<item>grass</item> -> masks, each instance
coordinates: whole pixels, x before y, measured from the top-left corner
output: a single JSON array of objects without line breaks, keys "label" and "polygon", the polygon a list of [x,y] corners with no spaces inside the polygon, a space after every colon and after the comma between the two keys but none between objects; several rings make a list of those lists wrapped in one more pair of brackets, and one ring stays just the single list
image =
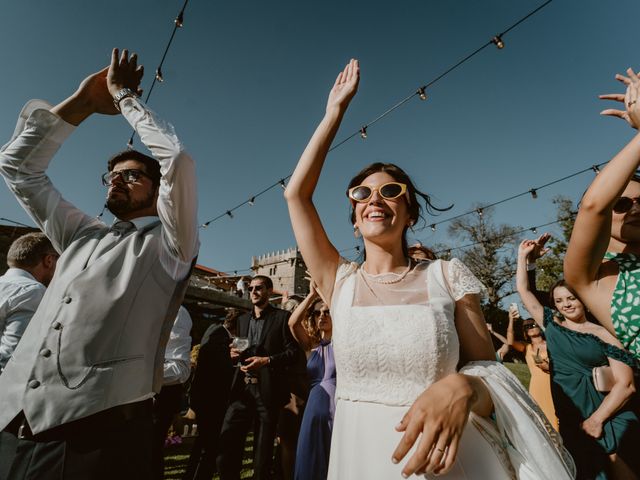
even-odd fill
[{"label": "grass", "polygon": [[[181,479],[186,470],[191,449],[193,445],[193,437],[189,437],[184,439],[182,444],[169,446],[165,450],[165,471],[164,478],[168,480],[177,480]],[[253,434],[247,436],[243,461],[243,467],[241,474],[241,479],[251,478],[253,475],[252,463],[253,445]],[[519,379],[526,389],[528,389],[530,377],[530,373],[526,363],[505,363],[504,365]],[[213,480],[219,480],[219,475],[214,475]]]}]

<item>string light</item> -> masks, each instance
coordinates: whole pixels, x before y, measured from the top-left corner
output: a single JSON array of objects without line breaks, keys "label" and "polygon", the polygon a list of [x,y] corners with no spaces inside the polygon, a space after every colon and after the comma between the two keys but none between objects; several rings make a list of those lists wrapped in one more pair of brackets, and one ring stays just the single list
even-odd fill
[{"label": "string light", "polygon": [[359,253],[360,253],[361,248],[360,246],[356,246],[355,249],[356,252]]},{"label": "string light", "polygon": [[483,209],[481,208],[479,208],[475,210],[479,217],[482,217],[483,215]]},{"label": "string light", "polygon": [[250,206],[254,206],[255,204],[255,197],[251,197],[248,202],[248,203]]},{"label": "string light", "polygon": [[[183,27],[184,21],[184,13],[189,1],[190,0],[184,0],[183,6],[174,21],[174,26],[171,34],[166,46],[160,62],[156,69],[154,77],[145,99],[145,103],[148,103],[156,83],[163,82],[162,67],[172,44],[177,29]],[[133,145],[133,139],[136,134],[135,129],[130,136],[130,143]],[[211,222],[206,222],[207,226]]]},{"label": "string light", "polygon": [[174,21],[175,25],[179,28],[182,28],[184,24],[184,13],[185,12],[181,11]]},{"label": "string light", "polygon": [[522,229],[505,235],[493,237],[488,239],[471,243],[457,247],[448,248],[440,251],[434,252],[436,255],[444,253],[449,254],[453,250],[459,250],[482,244],[489,242],[507,238],[519,235],[525,232],[537,230],[551,225],[558,224],[564,221],[574,218],[577,213],[578,212],[574,211],[567,216],[554,221],[539,225]]},{"label": "string light", "polygon": [[591,170],[593,170],[595,174],[598,174],[600,172],[599,165],[593,165],[591,168]]},{"label": "string light", "polygon": [[[602,162],[600,164],[575,172],[532,189],[526,191],[503,199],[483,206],[482,209],[487,209],[510,201],[526,195],[531,195],[531,190],[539,191],[540,190],[551,186],[590,171],[609,162]],[[435,226],[453,221],[471,214],[476,213],[478,209],[474,209],[463,213],[434,223]]]},{"label": "string light", "polygon": [[[381,120],[416,96],[422,100],[421,91],[426,98],[426,90],[468,61],[487,47],[495,43],[491,39],[447,69],[432,80],[392,106],[371,121],[364,125],[357,131],[344,138],[332,146],[327,153],[331,152],[358,135],[363,139],[367,139],[367,128]],[[552,2],[554,0],[548,0],[512,25],[503,32],[493,38],[499,39],[503,42],[502,38],[509,32],[530,17]],[[261,192],[254,195],[256,197],[267,192],[279,184],[277,181],[276,183],[266,188]],[[208,221],[213,222],[225,216],[224,212]],[[249,202],[246,201],[230,209],[231,212]],[[288,179],[291,175],[284,178]]]},{"label": "string light", "polygon": [[226,213],[227,216],[232,219],[234,218],[234,216],[232,212],[228,210]]},{"label": "string light", "polygon": [[284,178],[279,181],[279,184],[283,190],[286,190],[286,185],[285,180]]},{"label": "string light", "polygon": [[493,37],[491,41],[494,45],[495,44],[498,49],[503,49],[505,45],[503,39],[502,41],[501,35],[497,35]]},{"label": "string light", "polygon": [[417,92],[416,92],[421,100],[427,100],[426,88],[427,87],[423,86],[419,88],[418,88]]},{"label": "string light", "polygon": [[129,139],[127,143],[127,148],[129,149],[133,149],[133,137],[129,138]]},{"label": "string light", "polygon": [[436,231],[436,224],[431,224],[430,227],[433,233],[434,232]]},{"label": "string light", "polygon": [[536,189],[532,189],[528,191],[531,195],[532,199],[536,199],[538,198],[537,191]]},{"label": "string light", "polygon": [[534,235],[537,234],[537,228],[535,227],[533,227],[530,229],[531,231]]}]

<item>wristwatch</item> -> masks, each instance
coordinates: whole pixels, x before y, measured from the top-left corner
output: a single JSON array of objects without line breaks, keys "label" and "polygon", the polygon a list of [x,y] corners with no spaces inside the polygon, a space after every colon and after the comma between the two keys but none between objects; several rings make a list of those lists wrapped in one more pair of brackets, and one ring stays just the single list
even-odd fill
[{"label": "wristwatch", "polygon": [[119,103],[125,98],[129,97],[133,97],[137,98],[137,94],[128,88],[123,88],[117,92],[114,96],[113,98],[113,102],[117,110],[120,111]]}]

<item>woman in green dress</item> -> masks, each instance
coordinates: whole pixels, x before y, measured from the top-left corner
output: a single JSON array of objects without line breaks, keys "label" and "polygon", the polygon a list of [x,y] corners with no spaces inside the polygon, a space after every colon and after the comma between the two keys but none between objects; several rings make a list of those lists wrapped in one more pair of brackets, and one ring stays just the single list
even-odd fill
[{"label": "woman in green dress", "polygon": [[[636,447],[640,441],[640,420],[627,403],[635,392],[633,374],[634,357],[622,348],[621,343],[603,327],[587,320],[584,305],[562,279],[551,288],[551,299],[555,310],[542,306],[530,288],[526,270],[527,259],[536,246],[534,240],[526,240],[521,243],[518,256],[517,279],[518,291],[525,306],[537,323],[544,325],[550,364],[552,394],[560,432],[566,447],[573,456],[576,464],[579,479],[636,479],[640,469]],[[613,378],[613,385],[608,393],[597,391],[592,379],[593,368],[610,365]]]},{"label": "woman in green dress", "polygon": [[[616,335],[626,349],[640,359],[640,205],[640,178],[635,174],[640,164],[640,134],[636,133],[629,143],[621,150],[595,178],[582,199],[564,263],[565,278],[584,301],[589,310],[608,331]],[[640,80],[633,70],[627,69],[628,76],[617,75],[616,79],[627,86],[626,94],[615,94],[601,95],[602,99],[623,102],[625,110],[607,109],[601,114],[622,118],[637,130],[640,125]]]}]

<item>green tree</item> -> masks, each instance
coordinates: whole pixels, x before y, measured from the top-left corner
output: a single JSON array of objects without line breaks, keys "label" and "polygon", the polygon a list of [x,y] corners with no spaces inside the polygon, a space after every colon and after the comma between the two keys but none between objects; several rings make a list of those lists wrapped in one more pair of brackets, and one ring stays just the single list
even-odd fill
[{"label": "green tree", "polygon": [[492,209],[486,209],[477,204],[476,208],[477,214],[464,216],[453,221],[449,227],[449,234],[458,239],[463,245],[468,244],[467,248],[453,251],[453,256],[459,257],[485,286],[487,290],[487,294],[483,301],[483,308],[487,320],[493,323],[492,319],[497,316],[502,317],[504,313],[500,307],[500,301],[505,297],[514,293],[514,285],[513,280],[516,264],[516,248],[519,237],[518,232],[521,228],[503,224],[495,225],[492,218]]}]

